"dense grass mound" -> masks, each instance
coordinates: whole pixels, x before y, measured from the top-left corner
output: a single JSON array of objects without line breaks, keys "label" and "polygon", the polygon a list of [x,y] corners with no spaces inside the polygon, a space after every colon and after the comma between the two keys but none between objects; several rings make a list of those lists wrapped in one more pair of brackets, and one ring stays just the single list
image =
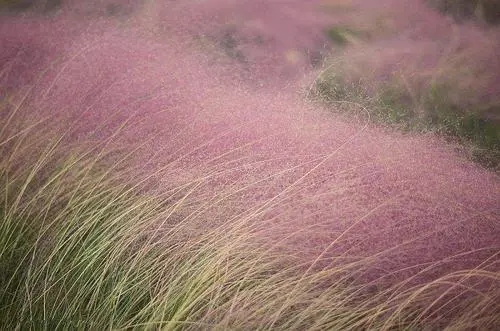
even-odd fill
[{"label": "dense grass mound", "polygon": [[[429,327],[460,329],[492,329],[500,324],[499,288],[500,276],[488,267],[498,259],[497,254],[479,263],[475,269],[454,271],[428,283],[414,282],[419,275],[394,283],[386,282],[385,276],[367,283],[361,281],[364,270],[377,261],[377,256],[355,260],[338,257],[325,264],[321,255],[307,261],[278,248],[281,243],[264,241],[262,234],[272,228],[272,223],[259,221],[247,216],[205,221],[201,232],[198,216],[217,206],[191,198],[199,183],[191,181],[177,187],[151,190],[151,179],[161,171],[137,177],[129,163],[131,155],[118,153],[109,146],[119,133],[104,141],[80,141],[76,146],[64,143],[71,130],[71,124],[67,131],[55,130],[50,118],[35,119],[26,106],[2,100],[0,138],[0,328],[48,330],[65,329],[238,329],[301,330],[418,329]],[[422,272],[428,272],[446,262],[437,261]]]}]

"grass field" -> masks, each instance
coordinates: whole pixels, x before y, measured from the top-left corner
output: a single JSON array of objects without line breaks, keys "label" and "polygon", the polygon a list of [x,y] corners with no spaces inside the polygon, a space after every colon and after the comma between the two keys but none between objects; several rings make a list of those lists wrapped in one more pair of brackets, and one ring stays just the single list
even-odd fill
[{"label": "grass field", "polygon": [[113,153],[112,142],[119,134],[97,144],[90,141],[67,147],[62,141],[72,131],[51,130],[51,118],[33,120],[23,104],[15,106],[4,100],[1,111],[3,122],[0,133],[1,226],[0,245],[0,328],[48,330],[63,329],[218,329],[319,330],[330,329],[357,330],[361,329],[402,330],[445,328],[451,330],[492,329],[499,324],[500,308],[499,274],[489,269],[499,257],[495,253],[472,269],[453,271],[427,283],[415,282],[418,277],[455,259],[466,258],[467,254],[455,256],[429,265],[417,274],[395,283],[386,282],[386,275],[368,282],[360,281],[365,270],[379,261],[377,256],[354,259],[348,255],[330,258],[326,264],[322,254],[311,259],[304,259],[280,249],[281,243],[293,239],[293,235],[279,243],[262,240],[273,224],[243,214],[226,219],[214,220],[201,231],[199,215],[218,206],[190,199],[197,191],[197,183],[193,182],[157,192],[149,190],[150,179],[159,173],[130,179],[129,156]]},{"label": "grass field", "polygon": [[[500,325],[500,280],[495,175],[459,158],[434,141],[385,133],[362,121],[354,124],[305,102],[297,105],[296,93],[275,97],[275,92],[222,84],[231,78],[210,67],[211,57],[192,48],[166,43],[160,29],[132,27],[100,18],[97,22],[77,21],[74,16],[29,16],[0,25],[0,40],[8,43],[0,58],[0,166],[0,330],[496,330]],[[467,97],[478,114],[488,114],[481,91],[491,75],[467,75],[455,69],[467,55],[438,57],[441,70],[419,71],[406,67],[380,81],[372,61],[376,52],[365,43],[391,32],[339,25],[325,31],[339,48],[310,91],[341,111],[354,111],[404,130],[434,130],[464,138],[489,156],[498,142],[475,116],[465,122],[468,109],[456,108]],[[394,62],[400,53],[381,53],[375,58]],[[464,82],[457,91],[446,79]],[[420,84],[433,76],[433,84]],[[235,64],[222,69],[239,70]],[[429,50],[418,43],[414,49]],[[274,41],[263,38],[257,44]]]}]

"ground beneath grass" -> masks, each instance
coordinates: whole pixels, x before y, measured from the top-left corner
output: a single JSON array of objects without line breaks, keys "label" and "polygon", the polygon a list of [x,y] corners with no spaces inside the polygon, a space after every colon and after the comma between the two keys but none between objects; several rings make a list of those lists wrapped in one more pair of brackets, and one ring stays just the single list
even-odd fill
[{"label": "ground beneath grass", "polygon": [[[262,239],[283,243],[283,249],[308,259],[316,256],[323,264],[339,255],[352,259],[379,254],[380,262],[362,277],[373,279],[386,276],[388,282],[413,275],[444,259],[439,268],[420,274],[421,280],[435,279],[448,271],[476,268],[488,256],[487,269],[500,272],[500,182],[498,175],[471,162],[455,151],[455,147],[431,135],[401,133],[369,124],[362,107],[357,118],[341,116],[305,100],[307,90],[321,70],[322,59],[338,46],[330,42],[325,31],[342,20],[330,12],[375,9],[361,2],[277,1],[252,0],[166,1],[125,2],[97,1],[67,2],[63,7],[42,13],[4,14],[0,17],[0,94],[13,105],[22,101],[34,110],[35,117],[54,116],[57,130],[63,130],[66,124],[78,118],[78,127],[66,143],[71,144],[88,137],[98,140],[109,136],[123,120],[129,119],[131,124],[118,140],[117,147],[125,149],[141,143],[146,147],[136,163],[138,172],[147,172],[163,166],[169,169],[169,176],[155,179],[158,189],[195,182],[199,184],[193,200],[208,201],[217,194],[225,193],[225,198],[213,203],[206,226],[240,215],[274,223],[271,229]],[[420,6],[416,14],[408,7],[412,17],[432,15]],[[428,33],[425,21],[414,33]]]}]

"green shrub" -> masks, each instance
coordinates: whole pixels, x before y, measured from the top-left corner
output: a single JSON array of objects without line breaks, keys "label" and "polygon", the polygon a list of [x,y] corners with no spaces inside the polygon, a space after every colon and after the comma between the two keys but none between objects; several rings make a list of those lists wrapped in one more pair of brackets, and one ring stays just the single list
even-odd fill
[{"label": "green shrub", "polygon": [[371,120],[377,123],[388,124],[402,130],[434,131],[448,138],[457,138],[465,145],[470,145],[470,152],[473,159],[490,168],[498,168],[500,161],[500,123],[489,120],[479,109],[482,104],[470,105],[457,103],[451,96],[455,92],[451,84],[435,82],[417,90],[408,90],[403,83],[395,77],[386,82],[378,83],[357,79],[358,80],[347,79],[339,67],[335,67],[322,74],[315,84],[311,91],[313,97],[330,104],[335,110],[359,111],[359,107],[354,107],[350,104],[346,106],[345,101],[362,105],[364,109],[368,111]]}]

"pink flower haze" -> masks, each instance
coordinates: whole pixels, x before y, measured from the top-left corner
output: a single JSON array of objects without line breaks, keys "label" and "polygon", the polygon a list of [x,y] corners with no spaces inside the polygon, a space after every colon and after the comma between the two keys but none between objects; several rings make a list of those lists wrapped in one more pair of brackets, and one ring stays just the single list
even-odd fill
[{"label": "pink flower haze", "polygon": [[[137,161],[137,171],[153,171],[161,167],[167,169],[157,180],[158,187],[169,188],[196,184],[196,189],[180,213],[198,218],[201,226],[211,227],[228,220],[247,218],[262,225],[262,239],[274,241],[285,251],[310,259],[317,256],[326,265],[339,257],[350,261],[376,255],[376,261],[364,278],[409,277],[441,260],[440,268],[421,274],[426,281],[448,272],[476,267],[488,257],[495,256],[485,267],[500,273],[500,181],[496,173],[483,169],[457,153],[453,146],[431,135],[405,134],[372,125],[362,115],[358,120],[343,116],[305,100],[306,90],[322,69],[321,62],[328,52],[342,52],[330,42],[323,31],[334,24],[356,22],[372,27],[369,18],[379,14],[381,44],[353,45],[347,52],[372,51],[371,61],[383,67],[407,56],[410,64],[424,63],[433,68],[435,58],[422,56],[420,45],[442,54],[454,24],[414,1],[384,1],[234,0],[122,2],[114,7],[112,1],[69,1],[58,10],[48,13],[0,14],[0,93],[18,101],[29,91],[25,104],[35,117],[54,116],[58,130],[64,130],[67,124],[77,122],[68,144],[87,139],[103,139],[113,133],[123,120],[130,120],[117,142],[125,150],[143,143],[142,155]],[[489,41],[473,26],[459,26],[464,40],[486,45]],[[395,46],[409,44],[406,55]],[[478,52],[487,62],[489,54]],[[497,95],[493,83],[489,94]],[[418,45],[410,49],[411,39]]]}]

